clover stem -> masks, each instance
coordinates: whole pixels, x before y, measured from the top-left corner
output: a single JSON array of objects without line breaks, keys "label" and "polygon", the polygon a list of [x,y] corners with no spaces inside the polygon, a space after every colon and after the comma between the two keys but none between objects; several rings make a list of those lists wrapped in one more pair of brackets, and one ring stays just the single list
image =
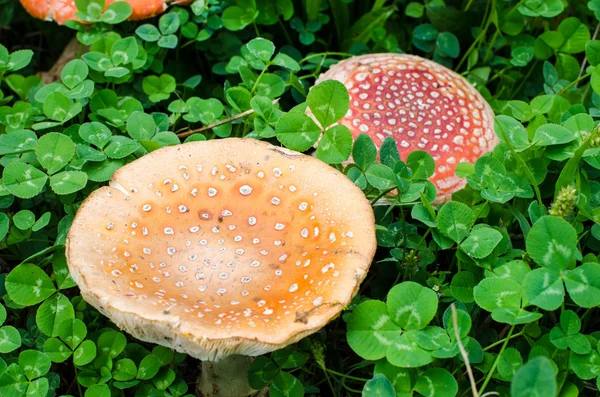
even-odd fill
[{"label": "clover stem", "polygon": [[370,380],[369,379],[357,377],[341,373],[334,370],[332,370],[328,368],[324,368],[324,370],[332,374],[349,379],[358,381],[362,382],[366,382]]},{"label": "clover stem", "polygon": [[[421,238],[420,240],[412,251],[413,252],[415,257],[417,256],[418,250],[421,245],[429,234],[431,232],[432,228],[430,227],[424,234]],[[403,275],[403,281],[406,280],[406,275],[410,273],[409,271],[404,271],[402,272],[398,272],[398,273],[392,285],[396,285],[400,280],[400,279]],[[412,270],[412,266],[411,269],[409,270]],[[409,255],[411,255],[410,252]]]},{"label": "clover stem", "polygon": [[[408,247],[407,242],[406,221],[404,211],[404,210],[401,206],[400,211],[400,212],[402,223],[403,242],[402,243],[402,257],[404,261],[406,259],[407,251]],[[401,195],[399,193],[399,199],[401,199]],[[412,270],[412,265],[410,270],[411,272]]]},{"label": "clover stem", "polygon": [[522,168],[525,175],[534,189],[535,195],[537,199],[540,209],[545,208],[543,202],[540,190],[536,180],[534,176],[529,167],[521,157],[515,150],[510,142],[510,140],[507,133],[502,125],[498,124],[499,128],[499,132],[502,134],[503,140],[519,164]]},{"label": "clover stem", "polygon": [[559,95],[560,95],[567,91],[570,88],[578,83],[582,80],[587,78],[587,77],[591,76],[592,73],[586,73],[564,87],[556,94]]},{"label": "clover stem", "polygon": [[267,70],[268,69],[268,65],[266,65],[261,72],[257,78],[251,90],[251,95],[253,95],[256,89],[261,78]]},{"label": "clover stem", "polygon": [[[583,75],[587,61],[587,56],[585,56],[581,65],[577,80],[577,82],[582,75]],[[591,40],[595,40],[598,35],[600,28],[600,23],[598,23],[594,32]],[[575,84],[575,89],[577,86],[577,84]]]},{"label": "clover stem", "polygon": [[376,202],[387,194],[398,188],[396,187],[395,187],[388,189],[380,192],[380,194],[373,199],[372,198],[371,202],[372,207]]},{"label": "clover stem", "polygon": [[335,393],[335,389],[333,385],[329,376],[328,371],[326,367],[323,367],[322,369],[330,389],[332,391],[332,395],[336,394]]},{"label": "clover stem", "polygon": [[479,219],[480,216],[483,211],[483,210],[489,202],[490,201],[486,199],[484,203],[482,204],[481,205],[478,211],[478,212],[475,217],[475,220]]},{"label": "clover stem", "polygon": [[76,367],[74,363],[73,364],[75,376],[75,382],[77,385],[78,391],[80,396],[83,395],[83,391],[79,382],[77,378],[78,378],[78,372]]},{"label": "clover stem", "polygon": [[354,56],[354,54],[347,53],[343,52],[324,52],[322,53],[318,53],[309,55],[299,61],[299,63],[303,63],[310,59],[323,56],[326,57],[332,55],[350,57]]},{"label": "clover stem", "polygon": [[417,244],[414,249],[415,252],[417,252],[421,245],[425,240],[426,238],[432,230],[432,229],[433,228],[429,227]]},{"label": "clover stem", "polygon": [[483,59],[484,61],[485,62],[491,54],[491,49],[495,42],[499,34],[499,29],[496,29],[496,30],[492,36],[492,37],[490,41],[490,45],[489,45],[487,50],[486,51]]},{"label": "clover stem", "polygon": [[277,17],[277,21],[283,32],[288,45],[293,45],[293,42],[287,30],[287,29],[279,17],[278,15]]},{"label": "clover stem", "polygon": [[259,31],[258,28],[257,24],[253,21],[253,26],[255,30],[256,36],[259,37],[261,36]]},{"label": "clover stem", "polygon": [[[536,67],[539,61],[536,59],[533,63],[526,75],[525,78],[521,79],[521,83],[519,84],[514,92],[515,94],[518,93],[526,82],[529,81],[529,78],[531,74]],[[511,90],[511,97],[513,96],[513,92]]]},{"label": "clover stem", "polygon": [[491,82],[503,76],[505,72],[509,70],[511,68],[510,66],[506,66],[506,67],[495,73],[488,81],[489,82]]},{"label": "clover stem", "polygon": [[484,40],[490,22],[488,13],[489,11],[489,2],[486,2],[486,10],[480,26],[480,31],[476,38],[468,49],[463,56],[457,66],[455,70],[459,70],[462,65],[469,57],[471,53],[475,48],[475,47],[479,48],[478,42]]},{"label": "clover stem", "polygon": [[[489,345],[484,348],[483,349],[484,352],[489,350],[505,342],[506,338],[503,338]],[[518,337],[524,334],[525,331],[523,330],[511,336],[511,339],[514,338]]]},{"label": "clover stem", "polygon": [[354,389],[349,387],[350,386],[344,385],[346,384],[342,382],[342,386],[345,387],[343,388],[353,393],[357,393],[360,394],[361,392],[361,390]]},{"label": "clover stem", "polygon": [[515,11],[520,5],[521,7],[521,4],[526,0],[520,0],[517,4],[513,6],[509,13],[509,14]]},{"label": "clover stem", "polygon": [[481,387],[480,392],[483,393],[483,392],[487,386],[491,379],[494,373],[499,361],[499,359],[502,353],[506,348],[515,328],[515,325],[512,325],[508,332],[501,349],[497,356],[496,357]]}]

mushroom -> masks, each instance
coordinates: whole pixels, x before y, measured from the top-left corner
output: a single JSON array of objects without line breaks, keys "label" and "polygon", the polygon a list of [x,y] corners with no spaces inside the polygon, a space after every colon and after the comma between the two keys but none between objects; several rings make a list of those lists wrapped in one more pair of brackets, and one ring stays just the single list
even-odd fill
[{"label": "mushroom", "polygon": [[314,158],[252,139],[229,139],[195,142],[159,149],[117,170],[108,186],[95,190],[79,208],[67,237],[66,250],[69,269],[84,299],[124,330],[140,340],[160,344],[203,360],[214,361],[233,355],[255,356],[279,349],[317,331],[340,313],[350,302],[367,272],[376,249],[374,214],[362,191],[340,172]]},{"label": "mushroom", "polygon": [[411,151],[424,150],[430,153],[436,162],[436,172],[430,179],[437,189],[436,202],[449,201],[453,193],[466,186],[466,180],[455,175],[456,166],[461,162],[474,162],[485,153],[492,151],[499,140],[493,130],[494,114],[490,106],[474,87],[464,78],[451,70],[437,63],[414,55],[383,53],[353,57],[335,64],[326,72],[320,75],[316,83],[332,79],[340,81],[347,87],[350,97],[350,109],[340,122],[351,130],[355,139],[360,133],[368,134],[379,148],[386,137],[390,136],[396,141],[399,152],[404,160]]},{"label": "mushroom", "polygon": [[[26,11],[35,18],[55,22],[62,25],[71,20],[77,20],[75,15],[77,11],[75,4],[75,0],[19,0]],[[129,18],[131,20],[139,20],[152,17],[162,13],[166,9],[168,4],[176,4],[183,5],[191,3],[193,0],[106,0],[106,7],[116,1],[127,1],[132,7],[132,13]],[[42,78],[46,84],[59,80],[62,69],[67,63],[80,55],[82,51],[87,52],[88,48],[81,45],[76,37],[73,37],[67,45],[62,53],[51,69],[45,72],[37,73]]]},{"label": "mushroom", "polygon": [[[20,0],[22,5],[29,14],[36,18],[50,21],[54,21],[61,25],[70,20],[76,20],[75,14],[77,11],[75,4],[75,0]],[[139,20],[149,18],[160,14],[166,9],[168,4],[188,4],[191,0],[116,0],[117,1],[127,1],[132,7],[133,12],[129,19],[132,20]],[[106,6],[110,5],[114,0],[106,0]]]}]

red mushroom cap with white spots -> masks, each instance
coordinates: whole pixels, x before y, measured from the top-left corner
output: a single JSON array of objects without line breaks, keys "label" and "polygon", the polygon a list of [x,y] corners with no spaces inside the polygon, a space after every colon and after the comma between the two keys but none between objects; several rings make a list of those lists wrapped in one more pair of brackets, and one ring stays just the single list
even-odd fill
[{"label": "red mushroom cap with white spots", "polygon": [[259,355],[295,342],[321,328],[349,304],[366,274],[376,250],[374,213],[362,191],[341,173],[314,158],[255,140],[231,139],[196,142],[159,149],[116,171],[109,186],[98,189],[83,203],[75,218],[67,239],[67,259],[71,273],[85,299],[119,326],[139,339],[164,345],[201,359],[215,360],[232,354]]},{"label": "red mushroom cap with white spots", "polygon": [[[55,22],[61,25],[70,20],[76,20],[75,14],[77,11],[75,4],[75,0],[20,0],[22,5],[29,14],[36,18]],[[139,20],[149,18],[155,16],[164,12],[168,4],[188,4],[192,0],[106,0],[106,7],[116,1],[127,1],[132,7],[132,15],[128,18],[131,20]]]},{"label": "red mushroom cap with white spots", "polygon": [[405,160],[409,153],[416,150],[424,150],[430,153],[436,161],[436,172],[430,179],[438,190],[436,201],[441,202],[451,199],[451,194],[465,187],[466,181],[455,176],[455,168],[459,162],[475,162],[481,155],[492,150],[499,141],[493,129],[494,115],[490,106],[479,93],[466,79],[449,69],[435,62],[413,55],[387,53],[358,56],[337,63],[319,77],[317,82],[333,79],[340,81],[347,87],[350,97],[350,107],[348,113],[339,123],[346,125],[352,132],[355,138],[362,133],[368,134],[379,148],[387,136],[393,137],[397,144],[401,157]]}]

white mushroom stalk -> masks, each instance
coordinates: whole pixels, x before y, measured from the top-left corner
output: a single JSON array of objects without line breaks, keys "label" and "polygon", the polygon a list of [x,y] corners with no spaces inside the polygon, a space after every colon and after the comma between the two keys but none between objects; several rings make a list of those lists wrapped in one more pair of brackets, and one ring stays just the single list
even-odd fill
[{"label": "white mushroom stalk", "polygon": [[251,139],[224,139],[206,142],[196,142],[160,149],[118,170],[109,185],[92,193],[78,211],[67,238],[67,257],[71,273],[85,299],[119,326],[138,339],[167,346],[200,359],[214,361],[234,354],[255,356],[281,348],[317,331],[339,314],[355,294],[369,267],[376,248],[373,212],[362,191],[341,173],[314,158]]},{"label": "white mushroom stalk", "polygon": [[429,60],[413,55],[385,53],[352,57],[333,66],[319,77],[316,83],[332,79],[340,81],[347,87],[350,97],[350,108],[347,114],[339,123],[346,125],[352,132],[355,139],[360,133],[368,134],[379,148],[386,137],[390,136],[395,140],[402,159],[406,159],[409,153],[416,150],[424,150],[430,153],[436,162],[436,172],[430,179],[437,189],[437,202],[450,200],[452,194],[466,186],[466,180],[455,175],[456,166],[461,162],[474,162],[482,155],[492,150],[499,141],[493,129],[494,115],[490,106],[474,87],[464,78],[446,67]]}]

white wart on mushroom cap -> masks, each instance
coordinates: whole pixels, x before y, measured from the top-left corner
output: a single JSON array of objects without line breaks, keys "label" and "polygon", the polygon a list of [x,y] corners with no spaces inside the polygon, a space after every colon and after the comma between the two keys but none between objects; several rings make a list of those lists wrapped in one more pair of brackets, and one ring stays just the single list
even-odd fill
[{"label": "white wart on mushroom cap", "polygon": [[313,158],[250,139],[224,139],[162,148],[116,171],[109,187],[98,189],[83,203],[76,216],[67,238],[67,257],[71,272],[85,299],[136,338],[168,346],[201,359],[214,360],[232,354],[257,355],[280,348],[320,329],[349,303],[369,268],[376,246],[373,211],[362,192],[340,172]]},{"label": "white wart on mushroom cap", "polygon": [[[19,0],[29,14],[36,18],[55,22],[62,25],[70,20],[78,20],[75,16],[78,10],[75,4],[75,0]],[[179,4],[184,5],[190,3],[192,0],[105,0],[105,8],[116,1],[125,1],[131,5],[132,9],[132,13],[129,18],[131,20],[139,20],[153,17],[164,12],[169,4]]]},{"label": "white wart on mushroom cap", "polygon": [[463,77],[439,64],[417,56],[391,53],[387,54],[375,54],[353,57],[334,65],[319,77],[316,83],[332,79],[340,81],[347,87],[350,97],[350,110],[339,123],[346,125],[352,132],[355,138],[362,133],[368,134],[379,148],[387,136],[394,137],[403,160],[414,150],[424,150],[430,153],[436,161],[435,174],[429,179],[437,186],[437,201],[450,200],[452,193],[465,187],[466,181],[455,176],[455,168],[459,162],[475,162],[481,155],[492,150],[499,141],[493,129],[494,115],[492,109],[475,88]]}]

